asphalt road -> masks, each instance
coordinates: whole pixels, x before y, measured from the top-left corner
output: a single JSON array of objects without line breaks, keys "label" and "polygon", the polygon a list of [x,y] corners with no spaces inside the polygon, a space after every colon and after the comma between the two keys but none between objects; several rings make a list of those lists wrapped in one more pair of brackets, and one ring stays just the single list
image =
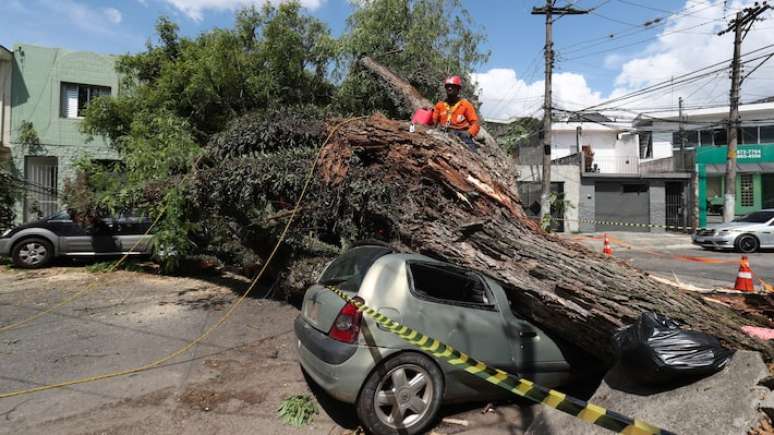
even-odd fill
[{"label": "asphalt road", "polygon": [[[735,252],[706,250],[691,243],[690,235],[671,233],[610,232],[608,235],[616,258],[628,261],[633,265],[654,275],[673,280],[677,279],[682,282],[705,288],[726,288],[733,287],[739,267],[740,254]],[[769,283],[774,283],[774,251],[766,251],[748,255],[756,287],[760,286],[759,279],[763,279]],[[593,250],[602,252],[602,233],[568,235],[562,236],[581,243]]]},{"label": "asphalt road", "polygon": [[[359,426],[352,407],[333,400],[307,382],[298,365],[292,323],[298,312],[294,306],[250,296],[231,318],[197,346],[169,362],[140,373],[0,400],[0,434],[51,433],[63,434],[102,433],[118,434],[239,433],[285,434],[300,433],[351,434]],[[69,298],[86,288],[94,288],[85,296],[10,332],[0,330],[0,393],[141,366],[179,349],[221,318],[248,283],[241,277],[177,278],[121,271],[108,274],[93,274],[80,267],[58,267],[37,271],[20,271],[0,266],[0,329]],[[653,274],[707,288],[731,286],[735,280],[740,254],[709,251],[691,245],[689,236],[667,233],[610,233],[615,256]],[[437,434],[520,434],[529,425],[539,406],[516,402],[495,405],[494,412],[481,414],[482,403],[442,408],[442,415],[467,422],[468,426],[440,422],[432,431]],[[282,400],[294,394],[308,394],[316,399],[322,410],[311,425],[298,429],[283,425],[275,413]],[[754,276],[774,281],[774,252],[749,255]],[[599,252],[602,248],[601,235],[564,235]]]},{"label": "asphalt road", "polygon": [[[359,425],[353,407],[334,400],[307,382],[298,364],[293,322],[298,313],[296,307],[258,297],[248,297],[229,319],[202,343],[167,363],[141,373],[13,397],[0,399],[0,434],[256,434],[353,434]],[[0,328],[17,322],[73,296],[83,289],[92,288],[85,296],[14,330],[0,331],[0,394],[59,382],[142,366],[177,350],[218,321],[248,283],[240,277],[198,278],[178,278],[123,271],[96,275],[78,267],[58,267],[37,271],[22,271],[0,266]],[[435,434],[520,434],[529,425],[538,405],[516,402],[497,405],[492,412],[481,414],[483,403],[441,408],[442,416],[466,421],[468,426],[440,422],[432,429]],[[321,409],[312,424],[298,429],[283,424],[276,413],[283,399],[296,394],[305,394],[315,398]]]}]

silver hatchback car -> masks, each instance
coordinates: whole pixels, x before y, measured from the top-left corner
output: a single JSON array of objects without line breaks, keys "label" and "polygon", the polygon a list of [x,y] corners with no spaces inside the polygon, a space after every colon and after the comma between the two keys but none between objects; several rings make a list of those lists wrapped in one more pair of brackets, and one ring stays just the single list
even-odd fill
[{"label": "silver hatchback car", "polygon": [[711,225],[707,228],[699,229],[692,237],[693,243],[701,246],[706,249],[737,250],[744,253],[752,253],[761,248],[774,248],[774,209],[764,209],[736,219],[730,223]]},{"label": "silver hatchback car", "polygon": [[392,319],[452,346],[490,365],[512,373],[517,373],[542,385],[555,386],[571,380],[573,371],[568,359],[579,356],[534,325],[515,314],[508,291],[487,276],[420,255],[396,253],[386,246],[365,245],[354,247],[329,264],[318,281],[305,293],[301,314],[294,320],[301,366],[309,377],[335,398],[355,405],[359,419],[370,432],[380,434],[416,434],[425,429],[434,419],[442,403],[489,400],[506,397],[508,393],[456,367],[441,362],[382,327],[325,287],[331,285],[364,300],[366,304]]}]

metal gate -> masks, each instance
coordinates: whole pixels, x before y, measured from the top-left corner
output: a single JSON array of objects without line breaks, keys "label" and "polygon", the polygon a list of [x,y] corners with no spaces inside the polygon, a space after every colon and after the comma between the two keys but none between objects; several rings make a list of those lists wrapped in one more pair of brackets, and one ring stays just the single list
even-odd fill
[{"label": "metal gate", "polygon": [[687,227],[686,212],[686,206],[684,196],[684,184],[679,182],[667,182],[665,185],[665,191],[666,219],[667,231],[679,231],[670,227]]},{"label": "metal gate", "polygon": [[[540,211],[540,199],[542,191],[542,182],[519,181],[517,184],[520,197],[524,211],[529,217],[537,219]],[[555,201],[551,204],[550,212],[551,216],[551,230],[554,232],[564,232],[565,228],[564,222],[565,216],[564,182],[551,182],[551,191],[556,197]]]},{"label": "metal gate", "polygon": [[47,157],[27,156],[25,159],[25,182],[24,221],[27,222],[55,213],[59,208],[57,198],[58,164],[56,157]]},{"label": "metal gate", "polygon": [[597,222],[595,225],[596,231],[617,231],[650,232],[650,203],[649,184],[642,182],[599,182],[595,182],[595,218]]}]

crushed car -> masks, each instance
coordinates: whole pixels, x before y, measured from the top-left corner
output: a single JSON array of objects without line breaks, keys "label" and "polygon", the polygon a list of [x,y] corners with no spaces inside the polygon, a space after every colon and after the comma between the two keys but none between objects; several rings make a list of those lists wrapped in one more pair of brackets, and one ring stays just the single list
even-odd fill
[{"label": "crushed car", "polygon": [[363,301],[391,319],[450,345],[494,367],[523,376],[545,386],[555,386],[569,382],[577,371],[570,361],[578,357],[577,351],[554,339],[538,327],[517,315],[508,292],[498,282],[483,274],[420,255],[396,252],[386,246],[369,244],[353,247],[328,265],[317,282],[306,291],[295,325],[300,363],[308,377],[336,399],[354,405],[359,418],[369,432],[383,434],[419,434],[433,422],[442,404],[501,399],[510,393],[465,372],[463,367],[456,367],[438,361],[429,354],[410,344],[361,313],[327,287],[333,286]]}]

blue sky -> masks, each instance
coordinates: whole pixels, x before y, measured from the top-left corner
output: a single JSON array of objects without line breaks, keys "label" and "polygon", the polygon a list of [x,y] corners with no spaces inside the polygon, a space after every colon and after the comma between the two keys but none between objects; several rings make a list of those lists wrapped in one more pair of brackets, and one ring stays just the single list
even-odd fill
[{"label": "blue sky", "polygon": [[[723,0],[572,0],[578,8],[598,7],[591,15],[563,17],[555,23],[555,42],[558,56],[555,92],[565,106],[575,106],[598,101],[710,63],[730,57],[731,45],[727,38],[714,36],[724,22],[724,15],[750,1],[731,0],[725,8]],[[10,48],[17,42],[118,54],[142,50],[158,15],[167,15],[177,22],[185,35],[194,35],[212,28],[232,25],[234,5],[257,0],[6,0],[0,18],[0,44]],[[488,38],[485,47],[492,52],[490,60],[478,68],[477,80],[482,87],[483,110],[491,116],[504,117],[532,112],[542,94],[544,17],[530,15],[530,8],[544,2],[537,0],[471,0],[464,3]],[[352,7],[348,0],[303,0],[308,12],[326,22],[337,35],[344,30],[346,18]],[[774,22],[759,23],[745,44],[745,49],[774,42]],[[707,102],[721,99],[700,89],[691,95],[694,100],[701,96]],[[761,81],[757,93],[772,95],[768,90],[774,83]],[[643,26],[647,21],[661,19],[656,25]],[[571,0],[558,0],[559,5]]]}]

